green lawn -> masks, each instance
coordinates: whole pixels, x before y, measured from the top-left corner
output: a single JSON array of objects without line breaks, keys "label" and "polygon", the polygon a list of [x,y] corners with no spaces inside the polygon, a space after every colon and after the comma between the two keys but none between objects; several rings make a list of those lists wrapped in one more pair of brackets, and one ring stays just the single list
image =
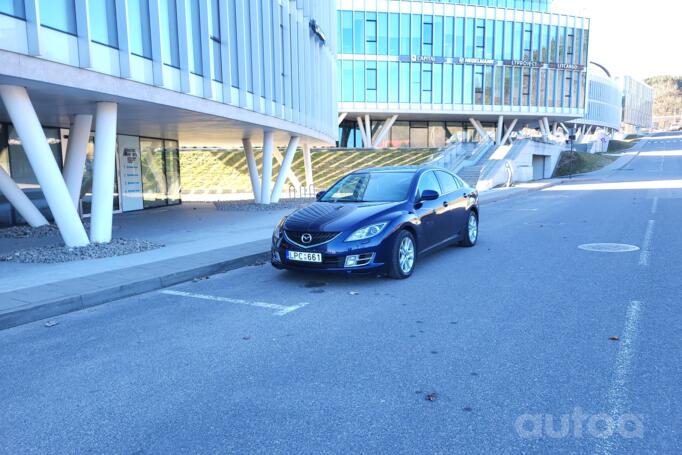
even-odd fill
[{"label": "green lawn", "polygon": [[610,140],[609,145],[607,151],[609,153],[617,153],[634,147],[639,139],[634,139],[630,140]]},{"label": "green lawn", "polygon": [[615,161],[617,157],[601,154],[593,154],[586,152],[574,152],[564,151],[561,155],[557,166],[554,173],[554,177],[559,177],[590,172],[598,170]]}]

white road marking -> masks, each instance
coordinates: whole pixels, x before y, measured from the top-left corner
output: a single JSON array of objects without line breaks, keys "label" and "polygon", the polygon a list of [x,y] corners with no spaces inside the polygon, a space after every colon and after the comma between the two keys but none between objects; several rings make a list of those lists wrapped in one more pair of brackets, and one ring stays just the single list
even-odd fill
[{"label": "white road marking", "polygon": [[164,294],[213,301],[244,305],[276,310],[274,315],[279,316],[284,316],[309,304],[308,302],[303,302],[295,305],[289,306],[257,301],[253,301],[217,296],[193,293],[189,292],[168,290],[159,291]]},{"label": "white road marking", "polygon": [[651,252],[651,246],[655,221],[653,220],[649,220],[646,228],[644,240],[642,245],[640,254],[639,265],[644,266],[648,266],[649,264]]},{"label": "white road marking", "polygon": [[[624,328],[619,340],[619,349],[616,358],[614,376],[613,381],[609,388],[607,397],[610,417],[616,421],[626,412],[631,412],[625,409],[628,399],[628,392],[627,387],[633,361],[636,351],[636,345],[638,328],[642,304],[639,300],[632,300],[629,304],[626,313],[626,318]],[[598,442],[596,453],[606,455],[614,452],[614,440],[618,437],[616,431],[612,436],[601,440]]]},{"label": "white road marking", "polygon": [[656,214],[658,206],[658,196],[655,196],[653,199],[651,210],[651,214]]}]

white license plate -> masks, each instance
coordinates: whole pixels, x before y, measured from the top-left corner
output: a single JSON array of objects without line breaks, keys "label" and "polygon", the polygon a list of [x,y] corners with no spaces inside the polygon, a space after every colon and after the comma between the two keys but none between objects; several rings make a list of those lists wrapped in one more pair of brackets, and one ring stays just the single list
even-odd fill
[{"label": "white license plate", "polygon": [[303,252],[291,251],[287,251],[287,259],[294,261],[304,262],[321,263],[322,261],[322,253]]}]

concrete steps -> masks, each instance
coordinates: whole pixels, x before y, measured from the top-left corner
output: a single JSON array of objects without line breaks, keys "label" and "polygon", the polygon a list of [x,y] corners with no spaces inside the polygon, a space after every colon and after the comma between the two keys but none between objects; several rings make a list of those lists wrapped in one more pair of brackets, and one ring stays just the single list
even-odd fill
[{"label": "concrete steps", "polygon": [[[476,164],[478,165],[468,166],[463,168],[458,172],[458,176],[467,183],[471,187],[475,188],[480,176],[481,170],[485,164]],[[485,161],[482,162],[485,163]]]}]

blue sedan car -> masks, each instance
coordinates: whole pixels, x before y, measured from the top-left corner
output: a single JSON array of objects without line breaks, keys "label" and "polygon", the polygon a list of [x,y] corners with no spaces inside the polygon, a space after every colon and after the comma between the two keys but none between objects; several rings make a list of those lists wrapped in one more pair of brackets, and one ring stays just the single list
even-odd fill
[{"label": "blue sedan car", "polygon": [[412,274],[417,258],[436,248],[457,243],[467,247],[475,246],[478,236],[479,209],[477,191],[467,185],[456,175],[444,169],[428,168],[392,167],[360,170],[344,176],[328,190],[317,195],[317,201],[283,218],[274,230],[272,241],[271,260],[273,267],[284,269],[311,270],[354,273],[383,273],[398,279],[407,278]]}]

